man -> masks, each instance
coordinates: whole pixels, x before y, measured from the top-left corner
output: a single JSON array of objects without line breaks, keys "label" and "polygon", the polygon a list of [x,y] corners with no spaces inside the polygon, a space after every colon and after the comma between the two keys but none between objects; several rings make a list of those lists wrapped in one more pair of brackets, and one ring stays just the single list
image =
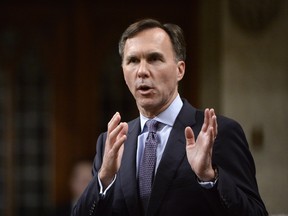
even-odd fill
[{"label": "man", "polygon": [[[100,135],[97,142],[97,150],[94,162],[93,173],[93,178],[76,205],[72,215],[97,215],[138,216],[143,215],[178,216],[195,215],[193,216],[236,215],[247,216],[268,215],[259,193],[255,176],[255,166],[245,136],[241,127],[238,123],[228,118],[216,115],[213,109],[198,110],[191,106],[185,99],[181,98],[178,92],[178,82],[184,77],[186,52],[183,32],[179,26],[172,24],[162,24],[156,20],[150,19],[144,19],[130,25],[123,34],[119,43],[119,50],[122,61],[123,74],[127,85],[135,100],[140,113],[139,117],[127,123],[121,121],[120,113],[116,113],[109,122],[107,132]],[[156,144],[156,159],[148,153],[148,147]],[[153,170],[152,175],[148,175],[152,166]],[[151,119],[156,120],[151,125]]]}]

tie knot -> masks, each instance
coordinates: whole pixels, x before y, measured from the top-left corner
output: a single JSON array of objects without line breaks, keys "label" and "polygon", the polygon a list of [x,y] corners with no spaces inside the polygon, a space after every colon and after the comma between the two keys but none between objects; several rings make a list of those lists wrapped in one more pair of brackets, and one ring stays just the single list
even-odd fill
[{"label": "tie knot", "polygon": [[158,126],[158,121],[151,119],[152,120],[148,120],[146,123],[146,124],[148,128],[148,132],[152,132],[156,133]]}]

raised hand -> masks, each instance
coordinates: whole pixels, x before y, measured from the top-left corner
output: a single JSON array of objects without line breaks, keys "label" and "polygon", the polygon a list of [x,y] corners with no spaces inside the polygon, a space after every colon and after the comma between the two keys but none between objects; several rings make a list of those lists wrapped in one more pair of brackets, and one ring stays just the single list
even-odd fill
[{"label": "raised hand", "polygon": [[121,118],[120,113],[116,112],[108,124],[107,135],[106,143],[105,144],[105,148],[102,165],[98,174],[101,181],[105,189],[112,181],[118,171],[120,167],[122,157],[124,148],[123,142],[124,143],[127,137],[128,128],[128,124],[125,122],[121,122],[120,124]]},{"label": "raised hand", "polygon": [[190,126],[185,128],[186,146],[186,151],[188,160],[190,165],[192,169],[200,180],[205,181],[209,181],[215,178],[216,174],[212,166],[212,152],[214,141],[217,135],[217,122],[215,113],[214,109],[210,109],[206,108],[204,112],[204,122],[202,126],[201,130],[195,142],[195,138],[194,133]]}]

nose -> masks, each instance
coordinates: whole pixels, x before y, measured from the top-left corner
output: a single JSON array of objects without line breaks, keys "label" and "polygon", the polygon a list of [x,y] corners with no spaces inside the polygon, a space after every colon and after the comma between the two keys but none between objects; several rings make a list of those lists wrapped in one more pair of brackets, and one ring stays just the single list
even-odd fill
[{"label": "nose", "polygon": [[148,77],[149,75],[148,67],[147,66],[147,62],[143,60],[139,63],[138,73],[138,77],[144,78],[142,77]]}]

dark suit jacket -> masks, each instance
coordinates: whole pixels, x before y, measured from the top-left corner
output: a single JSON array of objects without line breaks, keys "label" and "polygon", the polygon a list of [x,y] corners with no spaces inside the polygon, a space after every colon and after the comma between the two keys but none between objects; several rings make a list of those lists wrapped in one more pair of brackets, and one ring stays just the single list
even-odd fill
[{"label": "dark suit jacket", "polygon": [[[215,216],[235,215],[248,216],[267,215],[265,207],[260,197],[255,176],[255,166],[243,131],[240,125],[235,121],[222,116],[217,116],[218,126],[218,134],[213,147],[213,164],[217,166],[219,171],[219,177],[216,185],[211,189],[206,189],[200,186],[188,162],[186,155],[186,144],[184,130],[186,126],[191,126],[196,136],[197,136],[202,127],[204,116],[202,111],[197,110],[193,107],[183,98],[184,104],[177,118],[173,127],[156,174],[146,215],[173,216]],[[138,199],[137,181],[136,174],[136,160],[137,138],[140,132],[140,120],[137,118],[128,123],[129,127],[127,139],[124,145],[124,151],[121,166],[114,183],[107,193],[105,197],[99,196],[99,187],[97,179],[97,172],[101,166],[106,136],[106,132],[100,135],[97,142],[97,151],[94,162],[93,175],[93,179],[86,189],[75,208],[72,215],[123,216],[141,216],[140,203]]]}]

